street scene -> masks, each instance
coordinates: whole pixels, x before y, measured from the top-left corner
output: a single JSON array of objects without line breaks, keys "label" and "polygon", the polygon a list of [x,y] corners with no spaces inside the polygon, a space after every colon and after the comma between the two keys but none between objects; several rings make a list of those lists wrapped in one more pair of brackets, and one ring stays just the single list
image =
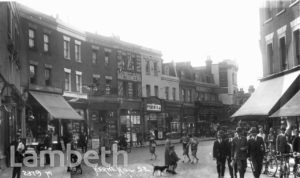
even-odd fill
[{"label": "street scene", "polygon": [[208,1],[200,2],[192,0],[188,2],[168,0],[163,1],[127,0],[75,2],[59,1],[0,1],[0,178],[40,177],[47,178],[120,177],[181,177],[256,178],[277,177],[281,178],[300,177],[300,139],[299,132],[300,108],[300,0],[244,0]]}]

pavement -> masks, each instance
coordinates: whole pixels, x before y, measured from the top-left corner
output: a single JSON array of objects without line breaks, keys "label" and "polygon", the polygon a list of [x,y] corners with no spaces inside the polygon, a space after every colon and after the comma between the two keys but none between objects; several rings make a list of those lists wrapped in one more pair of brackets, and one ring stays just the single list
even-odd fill
[{"label": "pavement", "polygon": [[[159,172],[156,172],[153,176],[153,166],[156,165],[160,166],[164,165],[164,145],[158,146],[156,148],[157,160],[151,160],[150,158],[149,147],[135,148],[132,149],[131,153],[128,154],[128,166],[123,166],[123,156],[118,157],[118,167],[106,167],[102,166],[101,160],[93,163],[98,163],[98,167],[95,168],[87,166],[83,163],[82,165],[83,171],[83,175],[72,175],[72,178],[110,178],[114,177],[123,178],[151,178],[155,177],[172,178],[217,178],[216,162],[212,159],[213,138],[209,139],[204,139],[200,140],[198,147],[197,157],[199,158],[199,162],[194,164],[188,163],[186,159],[185,162],[182,162],[183,158],[182,153],[182,144],[175,143],[175,150],[177,154],[181,159],[178,163],[178,166],[176,170],[177,174],[173,175],[165,172],[163,172],[161,176]],[[245,178],[253,178],[252,170],[248,164],[246,175],[245,173]],[[228,168],[226,168],[225,174],[224,178],[230,178]],[[108,163],[112,163],[112,156],[108,156],[105,161]],[[261,175],[260,178],[270,178],[266,175]],[[294,175],[290,175],[291,178]]]},{"label": "pavement", "polygon": [[[56,157],[55,159],[55,163],[54,167],[47,166],[43,167],[38,167],[32,168],[26,167],[22,167],[21,177],[25,177],[32,178],[30,177],[47,178],[63,178],[90,177],[90,175],[86,176],[86,174],[80,175],[71,175],[67,170],[66,166],[59,167]],[[134,174],[138,177],[144,177],[144,174],[150,174],[152,171],[152,166],[148,159],[144,162],[140,162],[136,165],[136,159],[142,158],[149,157],[148,148],[147,142],[144,147],[136,147],[132,148],[132,153],[129,154],[129,165],[125,168],[132,171],[133,169],[135,172],[139,172],[142,174]],[[12,168],[6,168],[1,170],[0,171],[0,178],[12,178]],[[162,151],[165,140],[156,140],[158,146],[158,150]],[[82,165],[84,172],[92,173],[96,173],[96,171],[89,167]],[[216,138],[210,137],[208,138],[199,138],[200,142],[213,140]],[[180,145],[180,139],[172,139],[171,142],[176,145]],[[125,175],[124,170],[120,170],[124,172],[123,173],[119,173],[118,177],[123,177],[124,173]],[[112,157],[108,157],[107,162],[112,161]],[[163,159],[160,159],[159,164],[162,164]],[[118,162],[122,162],[122,160],[118,160]],[[135,153],[138,153],[137,157]],[[180,150],[179,148],[176,150]],[[100,176],[100,171],[99,174]],[[109,176],[110,177],[113,175]]]}]

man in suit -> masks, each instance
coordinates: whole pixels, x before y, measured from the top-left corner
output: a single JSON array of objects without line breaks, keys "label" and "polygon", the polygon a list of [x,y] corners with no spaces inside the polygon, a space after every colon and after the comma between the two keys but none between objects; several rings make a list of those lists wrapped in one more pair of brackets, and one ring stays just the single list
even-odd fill
[{"label": "man in suit", "polygon": [[224,137],[224,131],[220,130],[217,134],[217,139],[214,143],[213,148],[213,158],[216,160],[217,166],[218,177],[220,178],[224,178],[225,169],[225,165],[227,153],[227,149],[226,151],[227,146]]},{"label": "man in suit", "polygon": [[263,138],[257,135],[258,133],[257,129],[254,127],[253,126],[250,130],[251,137],[248,141],[248,157],[249,157],[253,167],[253,174],[255,178],[259,178],[261,173],[263,161],[265,151],[265,147],[264,143]]},{"label": "man in suit", "polygon": [[237,127],[236,131],[237,133],[237,137],[234,138],[232,142],[231,155],[232,159],[233,157],[232,164],[232,165],[236,164],[238,172],[239,172],[240,178],[244,178],[245,170],[246,172],[247,162],[247,151],[248,149],[247,140],[243,135],[243,131],[241,127]]},{"label": "man in suit", "polygon": [[231,164],[232,160],[231,153],[232,142],[234,138],[234,134],[229,134],[225,140],[226,146],[226,158],[229,170],[230,176],[232,178],[238,177],[237,176],[236,171],[237,173],[237,168],[236,164],[232,165]]}]

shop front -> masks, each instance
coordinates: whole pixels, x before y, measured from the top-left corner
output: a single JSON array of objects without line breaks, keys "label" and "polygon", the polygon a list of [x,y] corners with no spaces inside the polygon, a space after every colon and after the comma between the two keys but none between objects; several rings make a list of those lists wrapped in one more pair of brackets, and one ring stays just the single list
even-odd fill
[{"label": "shop front", "polygon": [[194,134],[196,133],[195,115],[195,110],[194,105],[190,104],[183,104],[182,108],[183,112],[182,127],[182,131],[183,133]]},{"label": "shop front", "polygon": [[27,102],[31,104],[27,106],[26,113],[26,122],[27,126],[26,131],[26,144],[29,146],[33,146],[35,147],[44,143],[45,137],[48,133],[52,141],[53,147],[58,148],[62,148],[63,146],[61,141],[64,141],[65,144],[71,141],[73,137],[73,133],[75,134],[81,130],[80,124],[85,119],[77,113],[60,94],[56,93],[51,93],[36,91],[29,91],[30,95]]},{"label": "shop front", "polygon": [[166,117],[166,132],[171,134],[171,137],[174,138],[180,138],[182,133],[182,126],[181,117],[182,119],[181,110],[181,104],[178,102],[168,101],[164,101]]},{"label": "shop front", "polygon": [[101,148],[99,147],[104,147],[109,148],[112,142],[118,138],[118,109],[120,104],[118,103],[117,98],[98,97],[96,96],[89,99],[89,104],[88,108],[89,118],[88,125],[89,135],[91,139],[91,148],[95,150]]},{"label": "shop front", "polygon": [[144,131],[146,136],[146,140],[147,138],[148,140],[151,135],[155,137],[155,139],[165,139],[165,137],[167,130],[167,125],[166,121],[167,115],[164,111],[163,109],[163,105],[162,100],[156,97],[149,97],[147,98],[143,98],[143,106],[145,129]]},{"label": "shop front", "polygon": [[[19,132],[24,133],[25,127],[24,120],[21,118],[24,118],[24,109],[25,103],[21,95],[18,91],[13,85],[8,83],[0,73],[0,166],[5,168],[5,166],[9,167],[9,158],[10,154],[9,153],[9,149],[10,143],[16,139],[16,133]],[[20,135],[24,138],[24,134]]]}]

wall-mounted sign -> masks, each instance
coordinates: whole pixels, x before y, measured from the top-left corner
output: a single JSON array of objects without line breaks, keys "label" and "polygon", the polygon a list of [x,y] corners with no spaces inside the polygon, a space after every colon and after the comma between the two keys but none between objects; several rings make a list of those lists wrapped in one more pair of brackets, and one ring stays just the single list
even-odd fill
[{"label": "wall-mounted sign", "polygon": [[124,72],[119,72],[118,75],[118,79],[121,79],[133,81],[141,81],[141,75],[139,73],[135,73],[123,71]]},{"label": "wall-mounted sign", "polygon": [[157,104],[147,104],[146,106],[146,110],[149,111],[161,111],[161,105]]}]

